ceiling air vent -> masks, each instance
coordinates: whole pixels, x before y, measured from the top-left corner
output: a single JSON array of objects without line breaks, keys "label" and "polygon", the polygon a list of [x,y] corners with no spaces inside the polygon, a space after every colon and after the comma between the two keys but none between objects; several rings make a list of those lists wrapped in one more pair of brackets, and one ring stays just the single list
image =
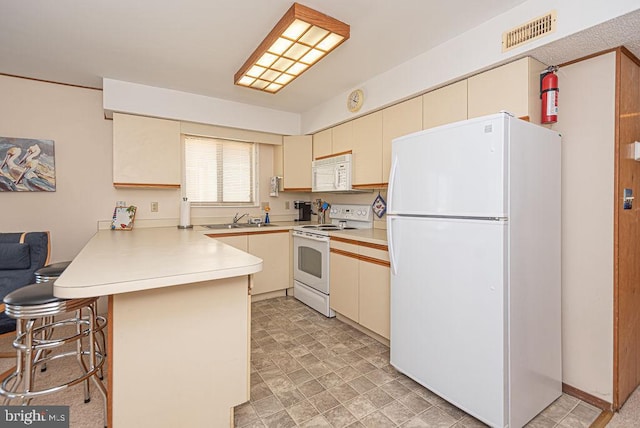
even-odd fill
[{"label": "ceiling air vent", "polygon": [[549,13],[543,16],[534,19],[520,26],[503,33],[502,42],[502,51],[504,52],[536,39],[542,37],[555,31],[557,18],[555,9]]}]

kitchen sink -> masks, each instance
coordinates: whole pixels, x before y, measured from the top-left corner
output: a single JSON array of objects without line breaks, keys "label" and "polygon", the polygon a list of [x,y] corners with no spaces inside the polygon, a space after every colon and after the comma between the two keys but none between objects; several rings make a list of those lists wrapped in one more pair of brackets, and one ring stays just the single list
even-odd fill
[{"label": "kitchen sink", "polygon": [[270,227],[277,226],[277,225],[270,223],[238,223],[237,225],[236,223],[236,227],[245,228],[251,228]]},{"label": "kitchen sink", "polygon": [[238,224],[228,223],[230,224],[213,224],[201,225],[204,227],[210,229],[231,229],[240,227],[240,225]]},{"label": "kitchen sink", "polygon": [[225,229],[248,228],[252,228],[269,227],[278,226],[270,223],[267,224],[263,223],[256,223],[258,224],[250,223],[226,223],[224,224],[213,224],[201,225],[204,227],[210,229]]}]

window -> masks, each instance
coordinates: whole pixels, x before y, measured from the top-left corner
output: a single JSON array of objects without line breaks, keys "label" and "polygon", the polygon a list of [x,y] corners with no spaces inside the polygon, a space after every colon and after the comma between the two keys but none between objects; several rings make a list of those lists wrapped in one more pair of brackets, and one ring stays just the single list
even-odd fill
[{"label": "window", "polygon": [[256,206],[256,144],[244,142],[203,137],[185,136],[185,195],[193,204],[203,206]]}]

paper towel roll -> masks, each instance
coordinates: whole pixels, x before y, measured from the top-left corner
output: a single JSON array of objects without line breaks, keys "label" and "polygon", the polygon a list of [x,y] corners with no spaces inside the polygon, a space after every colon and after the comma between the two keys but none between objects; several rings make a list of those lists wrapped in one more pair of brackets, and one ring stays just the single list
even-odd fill
[{"label": "paper towel roll", "polygon": [[190,212],[190,203],[187,198],[183,198],[181,202],[180,211],[180,215],[179,228],[186,228],[191,227]]}]

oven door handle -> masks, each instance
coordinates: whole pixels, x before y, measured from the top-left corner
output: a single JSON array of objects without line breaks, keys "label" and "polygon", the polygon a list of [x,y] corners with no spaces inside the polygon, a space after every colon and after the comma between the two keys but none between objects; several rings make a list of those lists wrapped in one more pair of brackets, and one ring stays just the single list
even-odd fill
[{"label": "oven door handle", "polygon": [[298,237],[303,239],[307,239],[315,241],[324,242],[329,242],[329,237],[316,237],[304,234],[302,234],[294,232],[293,235],[294,237]]}]

